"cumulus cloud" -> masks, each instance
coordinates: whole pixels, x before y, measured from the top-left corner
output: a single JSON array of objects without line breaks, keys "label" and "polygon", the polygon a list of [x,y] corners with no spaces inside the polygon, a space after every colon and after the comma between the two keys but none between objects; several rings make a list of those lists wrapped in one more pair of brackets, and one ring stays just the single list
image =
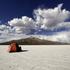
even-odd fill
[{"label": "cumulus cloud", "polygon": [[70,30],[70,22],[62,22],[58,24],[55,28],[56,29],[64,29],[65,31]]},{"label": "cumulus cloud", "polygon": [[[25,16],[20,17],[22,18],[13,18],[12,20],[8,21],[8,24],[10,25],[0,25],[0,42],[5,40],[6,41],[11,40],[16,38],[16,39],[20,38],[24,38],[22,36],[26,37],[23,35],[32,34],[30,33],[36,34],[40,33],[41,34],[43,32],[45,32],[44,34],[47,35],[45,34],[49,34],[47,33],[46,32],[51,31],[52,31],[52,34],[54,31],[54,34],[50,36],[46,36],[45,38],[50,40],[57,41],[66,42],[70,42],[70,32],[69,34],[70,30],[70,22],[66,22],[66,20],[70,18],[70,11],[65,10],[67,9],[62,9],[63,4],[59,4],[58,6],[54,8],[44,9],[45,8],[41,9],[41,8],[36,9],[33,11],[34,15],[33,14],[34,18],[33,20],[32,18]],[[43,36],[42,38],[44,38]]]},{"label": "cumulus cloud", "polygon": [[53,8],[49,9],[41,9],[41,8],[34,10],[34,14],[36,14],[34,16],[36,20],[36,25],[37,23],[39,27],[45,29],[51,29],[51,30],[55,28],[57,26],[58,26],[59,23],[63,22],[70,17],[70,12],[65,9],[62,9],[62,5],[64,4],[59,4],[58,6],[52,9]]},{"label": "cumulus cloud", "polygon": [[6,34],[7,34],[11,32],[12,30],[10,26],[4,25],[0,25],[0,34],[3,34],[1,33]]},{"label": "cumulus cloud", "polygon": [[30,33],[30,32],[33,28],[34,30],[36,26],[34,20],[33,19],[26,16],[21,17],[23,18],[14,18],[13,20],[9,21],[8,22],[9,25],[14,27],[15,31],[18,33],[24,33],[25,34]]},{"label": "cumulus cloud", "polygon": [[55,30],[56,28],[56,30],[69,27],[70,25],[68,22],[66,24],[65,20],[69,19],[70,15],[70,12],[65,9],[62,9],[63,4],[59,4],[57,7],[48,9],[43,9],[39,8],[35,10],[34,11],[34,21],[33,19],[26,16],[24,16],[21,18],[15,18],[12,20],[8,21],[8,23],[10,26],[14,26],[13,27],[17,33],[22,33],[26,34],[30,33],[33,29],[36,30],[44,29],[47,30]]},{"label": "cumulus cloud", "polygon": [[15,18],[12,20],[8,21],[8,24],[11,26],[13,26],[13,30],[14,29],[16,33],[22,33],[27,34],[31,33],[32,30],[37,30],[37,31],[41,29],[48,30],[56,30],[66,28],[67,30],[68,24],[70,27],[70,24],[69,23],[65,23],[65,20],[69,19],[70,15],[70,12],[65,9],[62,9],[63,4],[59,4],[57,7],[48,9],[43,9],[39,8],[34,10],[34,21],[32,18],[25,16],[24,16],[21,18]]},{"label": "cumulus cloud", "polygon": [[[65,31],[63,32],[57,32],[55,35],[51,36],[50,40],[55,41],[61,42],[70,43],[70,31]],[[52,38],[53,38],[53,39],[52,40]]]},{"label": "cumulus cloud", "polygon": [[35,37],[41,39],[53,41],[61,42],[64,43],[62,42],[66,43],[70,43],[70,31],[64,31],[62,32],[57,32],[53,35],[47,35],[49,36],[43,35],[36,35],[32,37]]}]

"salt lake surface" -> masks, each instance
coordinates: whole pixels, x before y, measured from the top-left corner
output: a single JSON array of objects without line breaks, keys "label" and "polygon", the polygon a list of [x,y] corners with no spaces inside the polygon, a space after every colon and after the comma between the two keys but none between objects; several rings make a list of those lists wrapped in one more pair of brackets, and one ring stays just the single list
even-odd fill
[{"label": "salt lake surface", "polygon": [[0,45],[0,70],[70,70],[70,45],[43,45],[45,46],[39,45],[34,46],[36,45],[29,46],[27,44],[26,46],[22,45],[21,46],[23,50],[22,52],[10,53],[7,51],[8,47],[8,45]]}]

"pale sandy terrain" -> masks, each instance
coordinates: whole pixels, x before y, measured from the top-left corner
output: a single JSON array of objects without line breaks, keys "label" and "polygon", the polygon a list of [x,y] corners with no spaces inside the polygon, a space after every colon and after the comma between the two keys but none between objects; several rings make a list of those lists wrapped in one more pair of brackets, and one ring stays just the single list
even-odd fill
[{"label": "pale sandy terrain", "polygon": [[67,45],[52,45],[54,46],[51,45],[47,46],[49,45],[43,46],[39,46],[41,45],[37,46],[22,46],[22,48],[24,51],[23,52],[9,53],[7,51],[7,47],[9,46],[5,45],[6,46],[0,45],[0,70],[70,70],[70,45],[65,46]]}]

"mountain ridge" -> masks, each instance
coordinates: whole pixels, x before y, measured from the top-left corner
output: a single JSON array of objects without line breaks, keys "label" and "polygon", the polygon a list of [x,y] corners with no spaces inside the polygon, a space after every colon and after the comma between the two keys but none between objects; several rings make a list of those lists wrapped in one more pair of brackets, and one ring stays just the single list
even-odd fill
[{"label": "mountain ridge", "polygon": [[[14,40],[20,45],[67,45],[69,43],[64,43],[53,41],[41,39],[33,37],[28,37],[30,38],[22,39]],[[1,43],[0,44],[1,45],[8,45],[12,42],[10,41],[14,41],[12,40],[7,42]]]}]

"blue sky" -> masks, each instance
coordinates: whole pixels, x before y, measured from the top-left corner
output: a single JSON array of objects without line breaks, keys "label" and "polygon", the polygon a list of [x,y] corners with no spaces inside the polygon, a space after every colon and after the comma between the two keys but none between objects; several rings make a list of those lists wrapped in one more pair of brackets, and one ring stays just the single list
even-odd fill
[{"label": "blue sky", "polygon": [[44,8],[52,8],[56,6],[61,3],[64,3],[63,8],[67,8],[65,9],[70,10],[70,5],[69,7],[70,3],[70,0],[0,0],[0,21],[3,23],[0,23],[1,24],[6,22],[14,18],[19,17],[25,16],[32,17],[33,17],[33,10],[39,7]]},{"label": "blue sky", "polygon": [[23,35],[44,35],[41,37],[44,38],[43,36],[46,36],[45,39],[51,40],[55,41],[66,42],[70,43],[70,0],[0,0],[0,42],[2,42],[15,39],[26,37]]}]

